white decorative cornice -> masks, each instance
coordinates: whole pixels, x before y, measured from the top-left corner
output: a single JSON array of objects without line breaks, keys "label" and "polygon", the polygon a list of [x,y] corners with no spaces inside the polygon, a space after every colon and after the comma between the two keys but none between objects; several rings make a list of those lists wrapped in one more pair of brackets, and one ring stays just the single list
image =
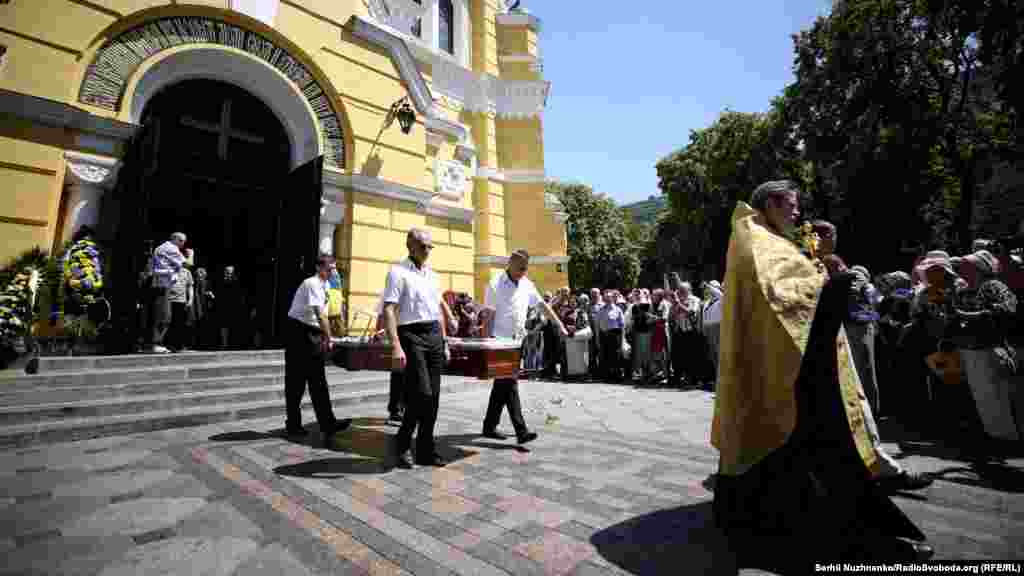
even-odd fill
[{"label": "white decorative cornice", "polygon": [[0,89],[0,115],[8,115],[41,125],[87,132],[103,139],[118,142],[124,142],[130,139],[137,129],[137,125],[121,122],[117,120],[95,116],[87,111],[64,103],[6,90]]},{"label": "white decorative cornice", "polygon": [[504,64],[530,64],[530,70],[534,72],[541,72],[543,69],[543,60],[534,54],[526,53],[517,53],[513,54],[499,54],[499,63]]},{"label": "white decorative cornice", "polygon": [[443,94],[461,103],[462,109],[473,112],[486,113],[506,118],[528,118],[541,114],[550,92],[550,83],[543,80],[507,80],[483,73],[479,74],[441,58],[435,58],[432,63],[432,73],[433,89],[439,94]]},{"label": "white decorative cornice", "polygon": [[503,13],[496,16],[496,22],[498,26],[519,27],[528,27],[535,32],[541,33],[542,23],[540,19],[533,15],[524,11]]},{"label": "white decorative cornice", "polygon": [[66,184],[110,189],[116,181],[120,165],[119,160],[107,157],[69,151],[64,153],[67,169]]},{"label": "white decorative cornice", "polygon": [[377,178],[359,174],[344,174],[324,171],[324,181],[334,185],[377,196],[403,201],[416,203],[419,209],[427,214],[459,221],[465,223],[471,223],[475,215],[473,210],[464,208],[439,204],[432,202],[437,194],[424,190]]},{"label": "white decorative cornice", "polygon": [[529,184],[546,183],[546,174],[544,170],[505,170],[503,171],[480,165],[477,169],[476,177],[507,184]]},{"label": "white decorative cornice", "polygon": [[279,0],[230,0],[230,9],[239,12],[262,22],[270,27],[274,28],[279,6]]},{"label": "white decorative cornice", "polygon": [[470,130],[465,125],[444,118],[436,107],[431,91],[419,70],[414,57],[407,43],[397,31],[374,21],[368,20],[355,14],[350,21],[353,34],[360,38],[387,50],[398,70],[400,76],[406,85],[410,96],[416,109],[424,118],[424,125],[430,130],[440,131],[453,137],[461,144],[470,141]]},{"label": "white decorative cornice", "polygon": [[[547,265],[566,264],[570,261],[570,257],[566,255],[544,256],[531,256],[528,262],[532,265]],[[507,266],[510,258],[507,256],[477,255],[474,260],[476,264],[494,266]]]}]

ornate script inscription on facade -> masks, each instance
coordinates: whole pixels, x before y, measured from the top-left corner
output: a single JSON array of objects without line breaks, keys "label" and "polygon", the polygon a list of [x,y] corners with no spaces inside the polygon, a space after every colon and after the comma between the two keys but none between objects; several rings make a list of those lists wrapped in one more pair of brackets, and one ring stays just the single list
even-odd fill
[{"label": "ornate script inscription on facade", "polygon": [[80,102],[113,111],[119,110],[129,79],[145,60],[166,49],[187,44],[211,44],[236,48],[260,59],[277,69],[297,86],[315,113],[323,134],[323,145],[326,163],[343,168],[345,160],[342,126],[328,97],[308,69],[284,49],[259,34],[229,23],[206,17],[183,16],[160,19],[146,23],[122,33],[101,48],[87,70],[79,94]]}]

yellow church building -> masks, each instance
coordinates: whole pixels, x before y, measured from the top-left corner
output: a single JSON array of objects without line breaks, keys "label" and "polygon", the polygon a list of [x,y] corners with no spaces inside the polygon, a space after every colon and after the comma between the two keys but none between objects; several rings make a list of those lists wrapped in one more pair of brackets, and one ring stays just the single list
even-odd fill
[{"label": "yellow church building", "polygon": [[[411,226],[429,228],[437,245],[430,259],[445,288],[482,297],[485,284],[503,269],[511,250],[524,247],[532,254],[531,275],[542,290],[567,285],[565,215],[555,199],[546,197],[542,114],[551,85],[543,80],[538,41],[541,21],[528,11],[493,0],[0,0],[0,261],[5,262],[35,246],[56,251],[84,224],[95,229],[108,258],[108,282],[116,294],[130,293],[150,249],[176,231],[186,232],[198,261],[215,279],[222,267],[233,264],[255,289],[251,295],[260,305],[281,308],[318,251],[334,251],[344,276],[352,331],[363,326],[352,313],[374,310],[390,264],[405,257],[404,235]],[[113,303],[127,315],[129,303]]]}]

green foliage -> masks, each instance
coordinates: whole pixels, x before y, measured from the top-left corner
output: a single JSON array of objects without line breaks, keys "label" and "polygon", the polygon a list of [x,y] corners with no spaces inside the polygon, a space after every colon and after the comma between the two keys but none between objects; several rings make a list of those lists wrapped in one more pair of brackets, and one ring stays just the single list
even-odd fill
[{"label": "green foliage", "polygon": [[646,200],[625,205],[621,207],[623,211],[627,212],[630,218],[637,224],[651,226],[656,223],[660,215],[667,207],[667,199],[663,196],[652,196]]},{"label": "green foliage", "polygon": [[[727,110],[709,127],[691,132],[689,144],[659,161],[656,166],[661,191],[668,198],[669,214],[658,223],[655,245],[648,254],[657,269],[682,269],[692,278],[719,278],[722,274],[732,211],[739,200],[747,200],[754,187],[767,180],[789,178],[804,186],[805,172],[797,147],[784,123],[783,100],[776,100],[768,113],[743,113]],[[657,277],[661,272],[650,272],[645,267],[645,277]]]},{"label": "green foliage", "polygon": [[974,237],[1015,233],[1024,213],[1024,150],[1020,147],[1022,126],[1018,117],[1024,98],[1024,4],[1011,0],[838,0],[832,12],[794,36],[794,80],[764,113],[752,114],[725,110],[711,126],[691,132],[688,144],[657,162],[659,186],[671,210],[651,228],[643,247],[642,284],[658,284],[664,271],[680,271],[693,280],[722,276],[733,207],[762,182],[783,177],[797,181],[805,193],[803,217],[828,219],[839,227],[839,251],[848,262],[861,263],[874,270],[907,268],[916,254],[900,252],[902,247],[965,249]]},{"label": "green foliage", "polygon": [[636,235],[636,231],[630,232],[630,219],[611,199],[596,193],[586,184],[549,182],[546,191],[556,195],[563,205],[568,216],[567,224],[568,252],[570,257],[569,272],[570,287],[575,290],[593,287],[612,287],[625,288],[634,286],[640,270],[640,262],[637,245],[630,235]]}]

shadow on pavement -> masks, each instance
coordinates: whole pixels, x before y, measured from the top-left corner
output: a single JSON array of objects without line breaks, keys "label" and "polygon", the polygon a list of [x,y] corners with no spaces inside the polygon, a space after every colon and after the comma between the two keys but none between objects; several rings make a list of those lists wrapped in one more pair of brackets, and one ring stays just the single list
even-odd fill
[{"label": "shadow on pavement", "polygon": [[481,434],[460,434],[456,435],[445,435],[436,437],[436,443],[440,446],[439,450],[443,451],[446,446],[458,450],[460,446],[466,446],[496,450],[514,450],[520,452],[527,452],[531,451],[527,447],[517,444],[513,435],[509,440],[503,441],[497,441],[483,438]]},{"label": "shadow on pavement", "polygon": [[208,440],[216,442],[233,442],[256,441],[279,438],[283,439],[287,437],[284,429],[279,429],[266,432],[259,432],[250,430],[224,433],[211,436]]},{"label": "shadow on pavement", "polygon": [[715,526],[712,515],[712,502],[707,502],[658,511],[628,520],[595,533],[590,540],[604,559],[633,574],[642,575],[674,575],[682,574],[733,575],[738,573],[738,562],[725,537]]}]

